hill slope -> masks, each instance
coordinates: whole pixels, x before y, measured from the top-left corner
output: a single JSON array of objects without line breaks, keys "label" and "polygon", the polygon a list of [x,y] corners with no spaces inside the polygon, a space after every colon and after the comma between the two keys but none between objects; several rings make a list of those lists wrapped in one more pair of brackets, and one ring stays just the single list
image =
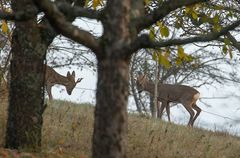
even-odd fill
[{"label": "hill slope", "polygon": [[[189,128],[184,126],[176,125],[157,120],[149,119],[132,114],[129,116],[128,131],[128,149],[127,154],[129,158],[174,158],[172,157],[181,158],[219,158],[223,157],[230,158],[240,158],[240,138],[223,133],[217,132],[212,132],[196,128]],[[61,157],[72,157],[83,158],[91,156],[91,138],[93,130],[93,115],[94,107],[90,105],[80,105],[69,102],[59,101],[54,101],[46,110],[44,114],[43,142],[43,149],[42,153],[34,154],[29,154],[38,157],[50,158]],[[1,148],[3,145],[3,134],[1,132],[5,130],[0,130],[0,156],[17,154],[16,152]],[[0,128],[5,128],[1,125],[5,120],[7,118],[0,117]],[[3,107],[0,107],[0,113],[4,113],[1,111]],[[28,153],[20,153],[23,155]]]}]

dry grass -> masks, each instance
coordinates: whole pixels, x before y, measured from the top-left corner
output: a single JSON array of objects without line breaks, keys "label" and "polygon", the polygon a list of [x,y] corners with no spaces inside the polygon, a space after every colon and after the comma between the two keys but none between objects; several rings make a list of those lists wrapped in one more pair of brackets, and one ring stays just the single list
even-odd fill
[{"label": "dry grass", "polygon": [[[216,132],[212,132],[200,129],[176,125],[157,120],[149,119],[135,115],[129,115],[128,136],[128,147],[127,156],[130,158],[187,158],[240,158],[240,138],[238,137],[232,136],[226,133]],[[44,114],[43,139],[43,149],[41,153],[34,154],[24,153],[19,153],[16,151],[8,150],[0,148],[0,157],[6,155],[23,155],[19,157],[32,157],[55,158],[84,158],[91,157],[91,138],[93,130],[93,114],[94,108],[90,105],[78,105],[70,102],[58,101],[54,101],[46,110]],[[6,118],[0,117],[0,147],[3,145],[3,137],[2,122],[5,122]],[[3,114],[2,109],[0,106],[0,114]]]}]

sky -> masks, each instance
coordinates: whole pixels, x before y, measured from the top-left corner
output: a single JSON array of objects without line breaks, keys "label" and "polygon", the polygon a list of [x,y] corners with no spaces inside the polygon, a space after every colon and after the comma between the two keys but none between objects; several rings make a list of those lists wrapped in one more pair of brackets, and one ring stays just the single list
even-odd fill
[{"label": "sky", "polygon": [[[198,100],[197,104],[202,110],[201,114],[195,122],[195,126],[202,128],[213,130],[226,131],[236,135],[240,135],[240,100],[230,95],[240,91],[235,86],[231,86],[217,85],[216,88],[212,87],[201,87],[197,90],[201,93],[201,98],[208,97],[218,97],[215,99],[201,99],[209,105],[207,106],[199,101]],[[68,95],[64,87],[60,85],[54,86],[52,90],[53,97],[56,99],[66,100],[75,102],[80,103],[88,103],[95,104],[95,94],[97,79],[97,74],[89,69],[85,69],[79,70],[75,67],[72,67],[71,71],[75,70],[76,74],[76,78],[84,78],[76,87],[73,91],[72,95]],[[171,108],[170,111],[171,119],[174,123],[186,125],[190,117],[188,113],[181,104]],[[95,21],[83,20],[78,19],[75,23],[76,25],[80,26],[84,29],[90,31],[101,36],[102,30],[101,24]],[[56,71],[61,74],[66,76],[68,68],[57,68]],[[130,95],[129,100],[129,104],[128,106],[131,110],[135,108],[134,102],[132,97]],[[231,96],[228,98],[220,98],[227,95]],[[166,115],[162,118],[167,121]]]}]

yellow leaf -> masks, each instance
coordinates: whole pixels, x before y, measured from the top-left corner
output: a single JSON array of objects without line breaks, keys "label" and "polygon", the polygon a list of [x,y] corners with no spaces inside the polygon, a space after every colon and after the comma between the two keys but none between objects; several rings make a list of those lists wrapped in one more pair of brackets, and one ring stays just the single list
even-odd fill
[{"label": "yellow leaf", "polygon": [[167,69],[171,67],[171,65],[167,57],[166,52],[165,55],[160,54],[159,56],[159,60],[158,58],[160,64],[162,65]]},{"label": "yellow leaf", "polygon": [[196,12],[194,11],[192,11],[192,15],[191,13],[193,19],[197,20],[198,18],[198,16]]},{"label": "yellow leaf", "polygon": [[98,6],[101,4],[101,0],[93,0],[93,7],[95,11],[97,7]]},{"label": "yellow leaf", "polygon": [[182,64],[182,60],[179,58],[177,58],[176,61],[176,65],[178,66]]},{"label": "yellow leaf", "polygon": [[162,37],[168,37],[169,35],[169,31],[168,27],[161,23],[162,22],[157,22],[157,27],[158,25],[160,29],[160,33]]},{"label": "yellow leaf", "polygon": [[89,2],[89,0],[86,0],[85,3],[85,5],[83,6],[87,7]]},{"label": "yellow leaf", "polygon": [[164,26],[163,26],[160,31],[160,32],[163,38],[164,37],[168,37],[169,35],[169,31],[168,27]]},{"label": "yellow leaf", "polygon": [[1,28],[3,33],[7,33],[8,31],[8,26],[6,21],[4,20],[2,20],[2,24]]},{"label": "yellow leaf", "polygon": [[156,24],[158,27],[162,27],[162,23],[159,21],[158,20]]},{"label": "yellow leaf", "polygon": [[188,7],[185,8],[185,13],[187,14],[191,12],[192,8]]},{"label": "yellow leaf", "polygon": [[165,51],[165,56],[168,58],[170,54],[170,49],[167,47]]},{"label": "yellow leaf", "polygon": [[183,48],[180,46],[178,46],[178,56],[180,59],[184,59],[186,55]]}]

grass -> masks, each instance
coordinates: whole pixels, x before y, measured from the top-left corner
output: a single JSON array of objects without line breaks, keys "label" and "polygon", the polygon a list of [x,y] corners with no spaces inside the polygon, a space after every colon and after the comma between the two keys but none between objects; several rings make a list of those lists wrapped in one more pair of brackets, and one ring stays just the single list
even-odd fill
[{"label": "grass", "polygon": [[[135,114],[130,114],[128,122],[128,144],[127,157],[132,158],[214,158],[240,158],[240,138],[229,134],[225,132],[213,132],[195,128],[189,128],[185,126],[176,125],[155,119],[151,119],[139,116]],[[54,158],[86,158],[91,157],[91,139],[93,131],[93,115],[94,107],[88,104],[83,104],[79,105],[74,103],[61,101],[55,101],[50,105],[49,105],[44,114],[44,120],[42,142],[42,153],[26,153],[2,148],[4,141],[4,126],[2,126],[6,121],[6,117],[5,110],[0,106],[0,158],[9,155],[20,155],[20,157],[31,157]]]}]

